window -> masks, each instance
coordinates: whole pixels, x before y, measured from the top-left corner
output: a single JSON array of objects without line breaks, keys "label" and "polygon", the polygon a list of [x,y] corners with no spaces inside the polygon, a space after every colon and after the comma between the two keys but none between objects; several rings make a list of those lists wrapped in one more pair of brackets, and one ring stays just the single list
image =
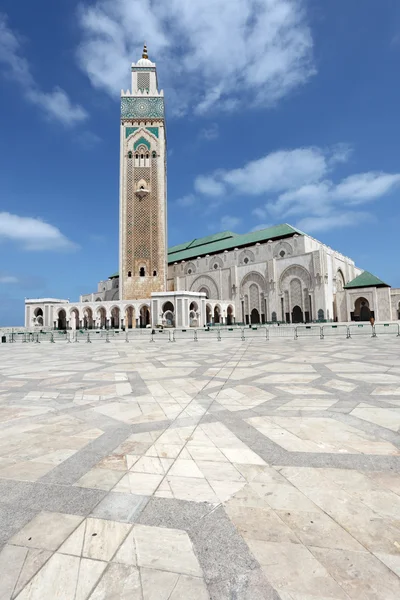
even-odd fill
[{"label": "window", "polygon": [[215,270],[218,269],[218,265],[216,262],[213,267]]},{"label": "window", "polygon": [[279,254],[281,258],[282,256],[282,259],[285,255],[286,254],[284,250],[281,250]]},{"label": "window", "polygon": [[139,275],[142,277],[146,276],[145,275],[145,269],[146,268],[142,267],[140,269]]},{"label": "window", "polygon": [[156,272],[154,269],[153,274],[154,277],[157,276],[157,270]]},{"label": "window", "polygon": [[128,158],[131,159],[132,157],[132,153],[130,150],[128,153]]},{"label": "window", "polygon": [[247,258],[246,256],[244,259],[244,264],[248,264],[249,260],[248,256]]},{"label": "window", "polygon": [[128,277],[131,277],[132,275],[131,271],[128,271]]},{"label": "window", "polygon": [[154,150],[152,153],[152,158],[156,158],[157,156],[156,152]]},{"label": "window", "polygon": [[192,269],[188,269],[187,273],[190,275],[192,273]]},{"label": "window", "polygon": [[137,152],[135,156],[136,160],[140,159],[139,158],[139,156]]}]

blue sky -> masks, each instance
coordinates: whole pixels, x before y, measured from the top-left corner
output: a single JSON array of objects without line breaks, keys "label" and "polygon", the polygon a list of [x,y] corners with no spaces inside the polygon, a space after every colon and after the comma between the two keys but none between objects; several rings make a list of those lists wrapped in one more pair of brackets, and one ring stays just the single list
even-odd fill
[{"label": "blue sky", "polygon": [[166,93],[168,145],[168,216],[170,245],[226,229],[240,233],[281,222],[291,223],[348,256],[395,287],[400,287],[397,251],[400,216],[400,78],[400,3],[396,0],[323,0],[89,0],[41,0],[40,5],[27,0],[2,0],[0,22],[0,160],[0,325],[22,325],[24,298],[46,296],[75,299],[95,289],[96,283],[118,269],[119,92],[130,85],[130,63],[138,59],[145,39],[151,59],[157,62],[160,85]]}]

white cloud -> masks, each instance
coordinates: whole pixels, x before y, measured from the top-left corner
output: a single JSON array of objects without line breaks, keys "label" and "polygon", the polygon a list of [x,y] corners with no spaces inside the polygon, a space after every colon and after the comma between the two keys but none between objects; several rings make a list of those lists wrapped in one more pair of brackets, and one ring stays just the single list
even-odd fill
[{"label": "white cloud", "polygon": [[39,251],[45,250],[64,251],[69,251],[77,249],[77,245],[60,232],[58,228],[37,218],[23,217],[5,212],[0,213],[0,241],[5,240],[12,241],[21,244],[24,250]]},{"label": "white cloud", "polygon": [[317,216],[313,217],[308,217],[300,220],[296,225],[297,228],[308,233],[327,231],[336,228],[350,227],[359,225],[373,220],[373,216],[368,213],[362,212],[338,212],[335,214],[331,214],[321,217]]},{"label": "white cloud", "polygon": [[16,33],[12,31],[8,25],[6,17],[0,14],[0,62],[5,66],[7,75],[21,86],[26,100],[40,108],[49,119],[60,121],[63,125],[70,126],[83,121],[89,116],[84,108],[79,105],[74,105],[69,98],[67,94],[63,89],[56,87],[50,92],[46,92],[42,91],[33,76],[27,59],[23,56],[21,42]]},{"label": "white cloud", "polygon": [[203,194],[215,196],[230,193],[252,195],[259,195],[265,193],[277,192],[296,187],[305,183],[310,183],[318,181],[327,173],[328,169],[326,158],[321,150],[317,148],[301,148],[293,150],[283,150],[271,153],[259,159],[249,162],[242,167],[228,171],[219,170],[208,176],[201,176],[196,179],[195,184],[196,189]]},{"label": "white cloud", "polygon": [[0,273],[0,283],[3,284],[15,284],[19,282],[18,278],[14,276],[6,275],[1,275]]},{"label": "white cloud", "polygon": [[400,185],[400,174],[389,174],[382,172],[368,172],[350,176],[343,180],[334,190],[334,194],[339,198],[347,199],[354,205],[363,203],[374,200],[385,195],[391,191],[396,187]]},{"label": "white cloud", "polygon": [[197,192],[205,195],[212,196],[216,197],[221,196],[225,193],[226,189],[222,182],[218,182],[215,178],[202,176],[196,178],[194,186]]},{"label": "white cloud", "polygon": [[259,224],[255,226],[249,231],[254,232],[261,230],[266,229],[272,226],[271,223],[259,223]]},{"label": "white cloud", "polygon": [[189,194],[177,199],[175,203],[179,206],[182,207],[186,207],[194,205],[196,201],[196,198],[194,194]]},{"label": "white cloud", "polygon": [[217,139],[219,136],[219,128],[217,123],[213,123],[208,127],[202,129],[199,134],[199,138],[204,140],[211,141]]},{"label": "white cloud", "polygon": [[244,201],[251,196],[267,196],[267,203],[252,210],[252,215],[264,224],[270,220],[283,222],[292,217],[303,217],[301,221],[302,227],[311,230],[324,230],[335,227],[356,225],[367,218],[366,212],[352,212],[350,208],[369,203],[383,197],[400,187],[400,173],[389,173],[372,171],[350,175],[340,181],[334,181],[334,170],[338,164],[345,164],[351,156],[352,148],[347,144],[340,144],[327,149],[312,147],[278,151],[249,162],[240,168],[229,170],[217,170],[209,175],[202,175],[196,178],[194,185],[197,192],[209,197],[214,208],[220,206],[223,202],[239,195]]},{"label": "white cloud", "polygon": [[226,215],[222,217],[220,221],[220,225],[221,229],[226,230],[230,230],[234,229],[241,223],[241,219],[237,217],[228,215]]},{"label": "white cloud", "polygon": [[78,50],[78,62],[96,88],[101,88],[113,96],[128,85],[128,64],[140,56],[143,40],[147,42],[151,58],[158,62],[164,86],[168,88],[169,105],[178,114],[183,114],[191,108],[197,113],[203,114],[212,110],[234,110],[242,105],[248,107],[273,105],[297,87],[306,83],[315,72],[312,55],[313,43],[302,0],[168,0],[98,0],[92,4],[82,3],[78,15],[83,38]]}]

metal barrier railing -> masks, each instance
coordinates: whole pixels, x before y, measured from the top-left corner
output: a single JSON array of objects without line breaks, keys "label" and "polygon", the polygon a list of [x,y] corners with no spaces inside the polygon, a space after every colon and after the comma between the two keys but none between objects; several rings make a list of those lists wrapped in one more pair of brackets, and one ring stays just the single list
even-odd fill
[{"label": "metal barrier railing", "polygon": [[296,339],[300,337],[307,337],[316,336],[320,338],[321,339],[323,339],[322,328],[321,326],[315,325],[299,325],[295,327],[295,334],[294,339]]},{"label": "metal barrier railing", "polygon": [[348,338],[349,337],[348,332],[348,326],[346,325],[334,324],[336,325],[325,325],[321,326],[322,334],[321,338],[328,337],[337,337],[342,336],[346,338]]},{"label": "metal barrier railing", "polygon": [[392,334],[398,336],[396,337],[400,337],[400,324],[398,323],[378,323],[374,325],[375,333],[376,336],[381,335]]},{"label": "metal barrier railing", "polygon": [[364,335],[365,336],[376,337],[375,329],[376,328],[369,323],[365,323],[361,324],[361,323],[348,325],[348,338],[355,336],[360,336]]},{"label": "metal barrier railing", "polygon": [[129,342],[146,340],[159,343],[182,341],[224,341],[230,339],[239,339],[243,341],[258,339],[267,341],[276,338],[290,338],[295,340],[301,338],[318,337],[322,340],[326,337],[349,338],[360,336],[368,336],[373,338],[383,335],[392,335],[400,338],[400,323],[395,322],[370,324],[368,321],[364,323],[311,325],[301,324],[297,325],[273,326],[237,326],[222,328],[194,328],[152,329],[148,328],[123,330],[85,330],[16,332],[3,335],[0,341],[12,343],[39,343],[46,342],[53,343],[63,341],[69,343],[91,343],[97,341],[108,343],[112,341],[122,341]]}]

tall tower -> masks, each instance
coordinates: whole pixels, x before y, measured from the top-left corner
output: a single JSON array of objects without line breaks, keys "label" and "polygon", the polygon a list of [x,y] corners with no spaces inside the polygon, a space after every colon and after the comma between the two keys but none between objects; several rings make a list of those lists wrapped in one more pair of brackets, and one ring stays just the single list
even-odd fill
[{"label": "tall tower", "polygon": [[120,300],[149,298],[152,292],[166,291],[167,262],[166,187],[166,140],[163,91],[158,91],[156,65],[148,59],[147,49],[145,45],[142,57],[136,64],[132,62],[132,89],[121,93],[120,180],[120,241],[119,274]]}]

